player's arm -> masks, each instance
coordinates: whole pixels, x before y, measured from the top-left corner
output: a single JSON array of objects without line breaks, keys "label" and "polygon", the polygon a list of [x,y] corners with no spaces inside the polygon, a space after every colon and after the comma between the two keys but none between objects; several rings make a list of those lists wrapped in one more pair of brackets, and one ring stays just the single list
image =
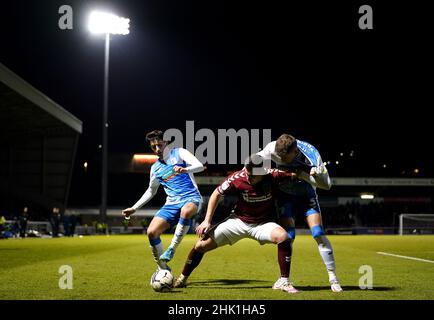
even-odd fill
[{"label": "player's arm", "polygon": [[229,176],[228,178],[223,181],[223,183],[216,188],[210,197],[208,204],[206,215],[204,221],[196,228],[196,232],[199,236],[204,234],[208,230],[211,225],[212,219],[216,209],[219,201],[221,197],[227,194],[237,194],[237,189],[234,185],[234,181],[233,176]]},{"label": "player's arm", "polygon": [[315,179],[318,188],[326,190],[330,190],[332,184],[329,175],[328,171],[325,165],[325,164],[322,163],[319,167],[316,167],[312,168],[310,175]]},{"label": "player's arm", "polygon": [[181,159],[182,160],[188,164],[189,165],[185,168],[178,166],[174,166],[174,168],[175,172],[180,173],[196,173],[200,172],[204,170],[204,166],[203,165],[192,153],[187,150],[183,148],[179,148],[179,155]]},{"label": "player's arm", "polygon": [[261,150],[255,154],[263,158],[263,160],[271,160],[271,155],[275,148],[275,141],[269,143]]},{"label": "player's arm", "polygon": [[318,188],[326,190],[330,190],[331,186],[331,180],[329,176],[328,171],[320,156],[318,154],[318,165],[314,167],[311,168],[310,173],[307,173],[301,170],[297,172],[297,176],[301,179],[302,179],[310,183],[314,186]]},{"label": "player's arm", "polygon": [[131,207],[123,210],[122,213],[125,217],[128,217],[133,214],[136,210],[140,208],[148,202],[154,197],[158,190],[160,184],[158,180],[154,174],[153,175],[152,169],[151,169],[149,186],[145,192],[139,200]]},{"label": "player's arm", "polygon": [[201,236],[202,235],[208,230],[211,225],[212,219],[213,217],[219,201],[221,199],[222,195],[218,190],[218,188],[216,188],[210,197],[208,203],[206,215],[204,220],[196,229],[196,231],[197,235]]},{"label": "player's arm", "polygon": [[272,175],[274,179],[280,182],[284,182],[288,180],[292,180],[297,177],[298,177],[298,174],[296,172],[279,170],[280,169],[267,169],[267,172]]}]

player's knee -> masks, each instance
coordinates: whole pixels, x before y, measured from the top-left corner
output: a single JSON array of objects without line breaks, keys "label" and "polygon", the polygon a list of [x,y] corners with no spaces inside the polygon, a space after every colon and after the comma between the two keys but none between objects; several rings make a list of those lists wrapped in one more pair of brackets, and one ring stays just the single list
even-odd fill
[{"label": "player's knee", "polygon": [[284,242],[289,239],[288,236],[289,235],[285,232],[283,233],[280,235],[279,235],[278,239],[278,243],[280,243]]},{"label": "player's knee", "polygon": [[199,240],[195,245],[195,250],[199,251],[199,252],[203,253],[207,251],[207,242],[203,240]]},{"label": "player's knee", "polygon": [[275,228],[278,229],[274,231],[273,234],[272,239],[274,243],[281,243],[289,239],[288,234],[285,230],[280,228],[279,229]]},{"label": "player's knee", "polygon": [[188,211],[184,211],[181,215],[181,217],[183,217],[185,219],[190,219],[195,216],[196,213],[195,210],[186,210]]},{"label": "player's knee", "polygon": [[190,204],[185,206],[181,209],[181,217],[186,218],[184,219],[189,219],[193,217],[196,213],[197,212],[197,208],[195,205],[191,204],[190,206]]},{"label": "player's knee", "polygon": [[159,234],[156,229],[151,228],[147,230],[147,234],[149,239],[155,239],[159,237]]},{"label": "player's knee", "polygon": [[201,251],[202,246],[201,242],[203,241],[200,240],[196,242],[194,246],[194,249],[198,251]]},{"label": "player's knee", "polygon": [[311,232],[314,239],[318,238],[325,235],[325,233],[323,227],[320,225],[316,225],[311,228]]}]

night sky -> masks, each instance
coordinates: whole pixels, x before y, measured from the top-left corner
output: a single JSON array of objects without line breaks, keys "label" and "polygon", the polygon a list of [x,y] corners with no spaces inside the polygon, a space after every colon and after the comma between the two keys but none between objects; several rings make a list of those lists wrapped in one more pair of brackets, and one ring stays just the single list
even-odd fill
[{"label": "night sky", "polygon": [[[131,19],[129,36],[113,36],[110,60],[109,143],[110,153],[150,152],[144,142],[144,133],[153,129],[179,128],[184,131],[186,120],[195,120],[195,128],[272,128],[273,139],[285,132],[316,145],[325,160],[339,160],[339,152],[355,151],[352,165],[330,168],[334,175],[407,176],[415,167],[420,169],[419,176],[433,177],[433,160],[428,149],[432,147],[430,129],[432,120],[427,114],[433,105],[433,51],[428,9],[422,6],[423,1],[413,1],[401,4],[395,1],[383,1],[381,6],[375,1],[304,1],[283,5],[288,2],[216,1],[169,1],[165,0],[115,1],[47,1],[3,1],[0,10],[0,61],[16,73],[83,121],[83,133],[80,138],[75,170],[82,170],[83,161],[96,161],[100,155],[103,82],[103,64],[104,40],[88,33],[86,26],[87,15],[92,8],[105,8]],[[370,3],[374,10],[374,30],[358,30],[358,6]],[[68,3],[74,10],[74,30],[61,31],[58,27],[58,7]],[[381,166],[388,163],[386,172]]]}]

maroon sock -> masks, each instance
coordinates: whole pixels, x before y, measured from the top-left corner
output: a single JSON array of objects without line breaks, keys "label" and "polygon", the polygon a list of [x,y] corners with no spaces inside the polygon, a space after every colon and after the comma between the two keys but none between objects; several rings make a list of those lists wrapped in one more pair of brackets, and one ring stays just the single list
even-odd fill
[{"label": "maroon sock", "polygon": [[189,276],[192,272],[200,263],[204,254],[204,253],[197,251],[194,247],[190,252],[188,256],[188,258],[184,266],[182,273],[185,276]]},{"label": "maroon sock", "polygon": [[290,239],[278,244],[278,259],[281,275],[281,277],[289,278],[291,261],[292,251],[292,242]]}]

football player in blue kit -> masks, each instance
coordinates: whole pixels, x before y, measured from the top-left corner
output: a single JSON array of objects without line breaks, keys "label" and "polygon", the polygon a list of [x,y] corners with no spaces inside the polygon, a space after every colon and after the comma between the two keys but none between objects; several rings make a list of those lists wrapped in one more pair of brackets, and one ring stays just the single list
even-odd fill
[{"label": "football player in blue kit", "polygon": [[[317,195],[316,188],[328,190],[331,188],[331,181],[326,168],[317,149],[309,143],[299,140],[288,134],[283,134],[275,141],[269,143],[263,150],[258,153],[265,160],[272,160],[280,170],[296,172],[298,178],[280,185],[281,194],[279,202],[282,209],[280,217],[280,223],[288,232],[290,238],[294,241],[295,237],[295,224],[294,220],[297,212],[301,212],[305,217],[312,234],[318,245],[319,252],[327,270],[332,292],[343,292],[336,274],[336,269],[332,246],[326,235],[322,225],[321,213]],[[280,286],[279,279],[275,284],[275,288]]]},{"label": "football player in blue kit", "polygon": [[[189,230],[191,223],[191,219],[199,210],[202,202],[202,198],[195,181],[193,174],[204,170],[203,164],[192,154],[188,150],[181,148],[168,148],[168,142],[163,140],[163,131],[155,130],[146,134],[146,139],[154,153],[158,156],[158,160],[151,166],[149,186],[141,198],[131,207],[123,210],[122,213],[127,218],[153,198],[161,183],[167,196],[164,206],[156,213],[147,230],[147,233],[150,243],[152,254],[159,269],[169,269],[167,264],[173,257],[177,248],[184,236]],[[161,233],[176,225],[176,229],[170,245],[164,253],[160,237]]]}]

